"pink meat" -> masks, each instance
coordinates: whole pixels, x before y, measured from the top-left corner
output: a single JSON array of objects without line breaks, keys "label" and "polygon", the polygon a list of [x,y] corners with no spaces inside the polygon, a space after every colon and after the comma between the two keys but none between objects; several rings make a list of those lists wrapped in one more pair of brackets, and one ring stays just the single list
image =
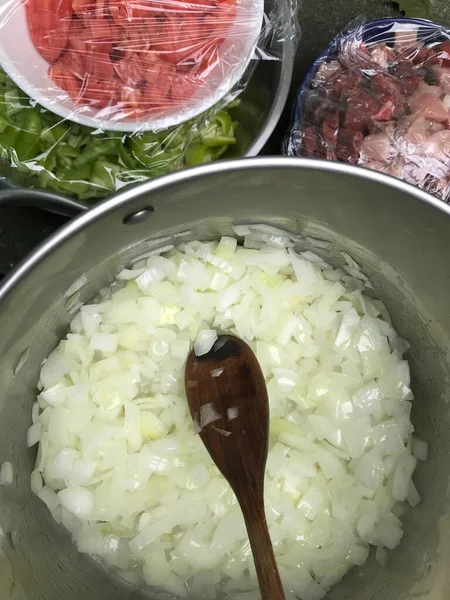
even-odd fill
[{"label": "pink meat", "polygon": [[374,121],[372,120],[369,124],[368,129],[370,134],[378,133],[381,132],[386,133],[391,136],[392,136],[397,126],[397,121],[393,120],[387,121],[386,122]]},{"label": "pink meat", "polygon": [[393,153],[390,136],[386,133],[380,132],[365,137],[362,143],[361,150],[361,156],[360,160],[363,162],[374,161],[383,162],[388,160]]},{"label": "pink meat", "polygon": [[348,74],[343,72],[332,77],[330,84],[326,89],[326,97],[336,102],[343,99],[343,96],[346,96],[349,91],[358,91],[362,82],[362,76],[360,75]]},{"label": "pink meat", "polygon": [[392,161],[387,163],[386,162],[372,161],[365,163],[363,166],[370,169],[387,174],[394,177],[402,178],[402,176],[405,164],[403,157],[399,156]]},{"label": "pink meat", "polygon": [[412,114],[419,114],[430,120],[435,121],[448,123],[450,118],[450,113],[441,100],[431,93],[425,93],[413,98],[412,98],[409,104]]},{"label": "pink meat", "polygon": [[450,68],[444,67],[434,66],[433,71],[437,78],[439,83],[443,90],[444,94],[450,94]]},{"label": "pink meat", "polygon": [[304,129],[303,137],[302,154],[308,157],[318,157],[318,133],[316,127],[311,126]]},{"label": "pink meat", "polygon": [[372,118],[377,121],[388,121],[392,119],[394,113],[395,107],[394,100],[392,97],[386,99],[381,106],[377,113],[373,114]]},{"label": "pink meat", "polygon": [[422,48],[417,54],[413,60],[414,64],[427,67],[431,67],[432,65],[436,65],[440,66],[443,62],[437,53],[437,49],[433,48]]},{"label": "pink meat", "polygon": [[334,60],[336,61],[331,61],[327,63],[322,64],[318,70],[315,77],[315,82],[319,85],[328,82],[331,77],[337,73],[341,71],[341,67],[338,61]]},{"label": "pink meat", "polygon": [[418,87],[423,80],[421,77],[413,75],[413,76],[408,77],[400,79],[401,93],[408,95],[413,93]]},{"label": "pink meat", "polygon": [[338,159],[344,162],[349,162],[357,165],[364,137],[361,132],[344,129],[343,128],[339,131],[336,149],[336,155]]},{"label": "pink meat", "polygon": [[431,121],[420,115],[413,115],[405,137],[408,141],[413,143],[417,146],[424,143],[427,138],[432,124]]},{"label": "pink meat", "polygon": [[395,97],[400,96],[401,94],[401,82],[396,80],[395,78],[387,74],[380,73],[376,73],[371,79],[370,85],[371,87],[371,91],[376,95],[383,93],[387,93]]},{"label": "pink meat", "polygon": [[379,112],[381,108],[380,102],[379,102],[368,93],[360,89],[355,94],[348,98],[347,103],[347,108],[344,121],[344,128],[355,131],[362,131],[366,130],[371,118]]},{"label": "pink meat", "polygon": [[427,141],[432,123],[423,117],[424,116],[411,115],[400,120],[394,135],[396,145],[401,153],[408,157],[412,157],[416,156],[420,153],[423,146]]},{"label": "pink meat", "polygon": [[430,94],[438,98],[441,98],[443,94],[443,89],[439,86],[434,86],[428,85],[425,81],[421,80],[417,87],[417,88],[412,97],[414,99],[423,94]]},{"label": "pink meat", "polygon": [[450,130],[446,129],[431,134],[423,146],[423,154],[427,155],[442,161],[442,162],[449,163],[450,155]]},{"label": "pink meat", "polygon": [[328,117],[324,122],[322,128],[322,134],[324,139],[326,143],[334,149],[336,148],[338,135],[339,125],[339,114],[336,110],[328,116]]},{"label": "pink meat", "polygon": [[437,122],[433,122],[431,125],[430,129],[430,133],[440,132],[441,131],[446,130],[446,128],[445,124]]}]

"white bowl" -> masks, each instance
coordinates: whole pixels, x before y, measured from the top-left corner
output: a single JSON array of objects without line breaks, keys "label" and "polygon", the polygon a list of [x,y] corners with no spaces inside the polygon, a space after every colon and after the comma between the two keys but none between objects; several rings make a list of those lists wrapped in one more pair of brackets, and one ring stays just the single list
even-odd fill
[{"label": "white bowl", "polygon": [[31,98],[50,111],[68,120],[94,128],[126,132],[163,130],[191,119],[207,110],[222,99],[241,79],[251,59],[261,31],[264,13],[264,0],[237,0],[237,10],[236,17],[226,39],[219,48],[220,62],[208,75],[205,82],[191,98],[183,109],[173,107],[156,114],[120,120],[106,114],[108,109],[96,108],[86,105],[77,104],[48,77],[49,64],[43,59],[36,49],[30,37],[26,16],[25,0],[0,0],[0,65],[12,80]]}]

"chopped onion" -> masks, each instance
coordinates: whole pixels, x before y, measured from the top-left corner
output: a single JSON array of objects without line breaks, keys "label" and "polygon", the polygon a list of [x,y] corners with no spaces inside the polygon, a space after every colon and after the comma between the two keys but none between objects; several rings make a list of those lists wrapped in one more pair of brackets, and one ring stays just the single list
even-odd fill
[{"label": "chopped onion", "polygon": [[94,500],[94,494],[86,488],[75,486],[73,487],[69,487],[59,492],[58,495],[59,500],[62,506],[71,513],[77,516],[81,520],[88,520],[92,515],[95,503]]},{"label": "chopped onion", "polygon": [[412,454],[419,460],[426,461],[428,454],[428,444],[418,438],[414,437],[412,439]]},{"label": "chopped onion", "polygon": [[33,446],[40,441],[42,425],[38,422],[30,426],[30,427],[27,432],[27,443],[28,447],[32,447]]},{"label": "chopped onion", "polygon": [[7,487],[13,484],[13,467],[11,463],[6,461],[0,466],[0,486]]},{"label": "chopped onion", "polygon": [[206,329],[199,332],[195,341],[194,345],[194,349],[197,356],[201,356],[209,352],[218,338],[218,333],[214,330]]},{"label": "chopped onion", "polygon": [[[407,506],[415,507],[421,500],[412,479],[417,460],[427,460],[427,444],[413,436],[409,364],[402,358],[409,345],[396,335],[384,304],[364,294],[370,283],[352,258],[344,253],[345,268],[334,270],[322,256],[329,243],[301,237],[264,223],[234,226],[235,234],[244,238],[242,246],[230,235],[213,242],[190,241],[149,250],[120,272],[116,282],[100,294],[99,302],[83,306],[72,322],[70,332],[42,365],[37,402],[33,406],[27,444],[40,446],[30,485],[55,518],[69,529],[80,551],[96,555],[130,583],[161,586],[176,597],[213,598],[218,588],[228,600],[258,600],[257,577],[243,518],[234,494],[213,464],[196,434],[207,426],[215,429],[226,443],[242,409],[239,401],[223,415],[208,401],[191,422],[185,396],[184,366],[192,346],[199,357],[209,352],[221,333],[235,333],[253,347],[266,380],[270,406],[270,442],[265,481],[266,514],[287,599],[318,600],[353,567],[365,565],[371,546],[377,547],[376,560],[385,565],[386,551],[399,545],[403,534],[400,518]],[[10,481],[8,463],[4,463],[0,476]],[[220,378],[223,372],[219,365],[211,375]]]}]

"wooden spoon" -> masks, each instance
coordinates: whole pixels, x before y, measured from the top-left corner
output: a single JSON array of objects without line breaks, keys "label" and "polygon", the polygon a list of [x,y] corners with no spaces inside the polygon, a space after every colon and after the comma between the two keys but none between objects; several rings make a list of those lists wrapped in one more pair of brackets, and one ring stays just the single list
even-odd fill
[{"label": "wooden spoon", "polygon": [[186,392],[190,411],[199,434],[211,457],[232,488],[242,509],[252,550],[261,592],[262,600],[281,600],[285,599],[265,516],[264,501],[264,475],[268,451],[269,429],[269,410],[267,389],[260,366],[251,348],[238,337],[223,335],[218,338],[208,354],[197,357],[193,350],[187,361],[185,375]]}]

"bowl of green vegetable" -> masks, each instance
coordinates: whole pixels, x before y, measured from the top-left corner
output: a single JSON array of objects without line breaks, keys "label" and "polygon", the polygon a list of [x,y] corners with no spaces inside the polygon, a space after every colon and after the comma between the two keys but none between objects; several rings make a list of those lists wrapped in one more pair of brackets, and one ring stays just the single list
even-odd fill
[{"label": "bowl of green vegetable", "polygon": [[95,129],[65,120],[31,100],[5,73],[0,72],[0,178],[3,187],[23,187],[44,190],[70,198],[84,205],[99,202],[124,187],[142,182],[168,172],[224,158],[255,155],[259,153],[272,133],[280,117],[288,95],[292,73],[295,48],[294,40],[285,40],[276,50],[283,59],[276,61],[258,61],[245,90],[238,98],[234,97],[195,119],[160,132],[141,132],[133,134]]}]

